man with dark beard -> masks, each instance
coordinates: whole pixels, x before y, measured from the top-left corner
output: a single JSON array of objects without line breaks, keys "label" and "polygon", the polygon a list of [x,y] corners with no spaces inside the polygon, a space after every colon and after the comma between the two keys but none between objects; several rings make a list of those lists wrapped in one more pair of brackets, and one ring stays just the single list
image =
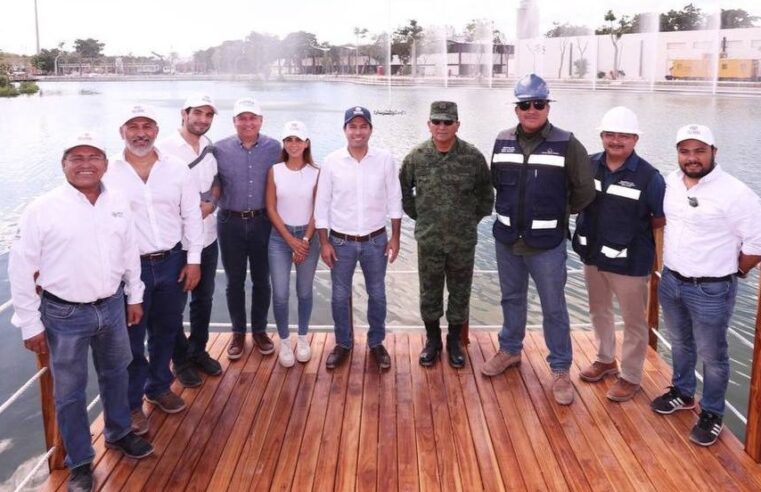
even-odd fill
[{"label": "man with dark beard", "polygon": [[[206,346],[208,340],[218,255],[215,209],[217,198],[211,190],[217,174],[217,163],[212,151],[211,141],[205,135],[210,128],[217,110],[210,96],[202,94],[188,96],[180,112],[182,124],[180,128],[157,145],[162,152],[176,157],[188,165],[201,193],[201,202],[200,207],[203,220],[203,249],[201,255],[201,277],[197,286],[191,291],[190,310],[190,337],[186,336],[184,330],[179,331],[172,359],[175,374],[182,385],[186,387],[195,387],[202,384],[198,369],[211,377],[222,373],[221,365],[207,353]],[[188,246],[185,239],[183,243],[184,250]]]},{"label": "man with dark beard", "polygon": [[761,210],[761,199],[741,181],[726,173],[715,161],[717,150],[712,132],[705,126],[693,124],[678,129],[676,141],[679,169],[667,176],[664,203],[666,221],[664,241],[664,267],[659,292],[665,325],[672,344],[673,377],[669,391],[654,400],[650,405],[655,412],[663,414],[694,408],[696,385],[695,369],[697,357],[702,358],[704,379],[699,420],[691,430],[690,439],[699,445],[709,446],[716,441],[723,427],[722,419],[729,376],[729,361],[727,345],[728,324],[735,302],[738,277],[742,278],[761,261],[761,231],[757,223]]},{"label": "man with dark beard", "polygon": [[[137,240],[141,261],[141,278],[145,286],[143,302],[144,315],[141,321],[128,329],[133,359],[128,368],[129,376],[128,394],[133,429],[139,436],[148,432],[148,421],[142,409],[143,396],[166,413],[177,413],[185,408],[184,400],[169,389],[173,378],[169,365],[178,334],[182,329],[182,318],[188,292],[196,286],[200,277],[200,261],[203,229],[199,204],[198,188],[185,164],[173,157],[160,152],[153,146],[159,130],[154,111],[148,106],[134,105],[125,113],[119,130],[125,144],[125,151],[112,157],[110,166],[104,177],[105,184],[121,191],[128,201],[135,220]],[[147,332],[149,360],[146,360],[144,344]],[[187,252],[183,250],[181,241],[185,237],[188,242]]]}]

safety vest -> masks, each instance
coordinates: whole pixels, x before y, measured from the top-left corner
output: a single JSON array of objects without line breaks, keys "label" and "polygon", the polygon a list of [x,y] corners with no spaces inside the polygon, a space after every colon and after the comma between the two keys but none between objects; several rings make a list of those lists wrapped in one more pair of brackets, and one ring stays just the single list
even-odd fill
[{"label": "safety vest", "polygon": [[603,153],[599,153],[590,157],[596,173],[595,179],[596,199],[578,215],[572,245],[584,263],[597,266],[599,270],[633,276],[644,276],[650,273],[654,259],[654,243],[651,220],[652,215],[645,200],[645,191],[657,170],[644,160],[633,154],[638,161],[635,172],[625,168],[614,174],[614,181],[603,188],[603,179],[605,172],[605,165],[601,162]]},{"label": "safety vest", "polygon": [[553,127],[545,140],[530,155],[525,155],[520,147],[514,128],[500,133],[495,142],[491,163],[496,193],[495,209],[498,214],[492,229],[495,239],[506,244],[512,244],[521,239],[530,247],[540,249],[550,249],[557,246],[566,238],[567,232],[566,228],[567,186],[565,164],[570,132]]}]

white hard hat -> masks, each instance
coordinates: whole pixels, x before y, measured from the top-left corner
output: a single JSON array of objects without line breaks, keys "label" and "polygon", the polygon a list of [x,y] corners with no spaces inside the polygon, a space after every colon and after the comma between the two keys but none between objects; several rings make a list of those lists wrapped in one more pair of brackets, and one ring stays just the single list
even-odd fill
[{"label": "white hard hat", "polygon": [[603,131],[630,134],[634,134],[639,136],[643,133],[640,128],[636,114],[631,110],[623,106],[617,106],[606,112],[601,121],[598,131]]},{"label": "white hard hat", "polygon": [[682,127],[678,130],[676,138],[676,145],[682,142],[682,141],[692,139],[700,141],[710,146],[715,146],[715,140],[712,131],[707,126],[695,124],[691,124]]}]

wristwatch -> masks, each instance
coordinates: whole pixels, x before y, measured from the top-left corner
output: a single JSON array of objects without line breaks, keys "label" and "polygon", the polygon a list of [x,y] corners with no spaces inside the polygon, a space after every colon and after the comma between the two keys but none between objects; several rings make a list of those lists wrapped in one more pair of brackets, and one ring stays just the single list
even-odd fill
[{"label": "wristwatch", "polygon": [[308,243],[310,242],[310,238],[308,236],[304,236],[303,235],[302,240]]}]

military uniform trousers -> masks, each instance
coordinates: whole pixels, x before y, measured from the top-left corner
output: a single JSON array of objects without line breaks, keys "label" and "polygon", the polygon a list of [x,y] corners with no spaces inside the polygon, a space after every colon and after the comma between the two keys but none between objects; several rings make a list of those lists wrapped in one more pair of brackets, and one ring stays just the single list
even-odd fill
[{"label": "military uniform trousers", "polygon": [[444,248],[441,244],[429,245],[418,243],[418,266],[419,272],[421,317],[424,322],[439,320],[444,315],[443,304],[443,292],[445,281],[449,295],[446,319],[450,325],[459,325],[468,321],[474,263],[475,245],[450,245]]}]

